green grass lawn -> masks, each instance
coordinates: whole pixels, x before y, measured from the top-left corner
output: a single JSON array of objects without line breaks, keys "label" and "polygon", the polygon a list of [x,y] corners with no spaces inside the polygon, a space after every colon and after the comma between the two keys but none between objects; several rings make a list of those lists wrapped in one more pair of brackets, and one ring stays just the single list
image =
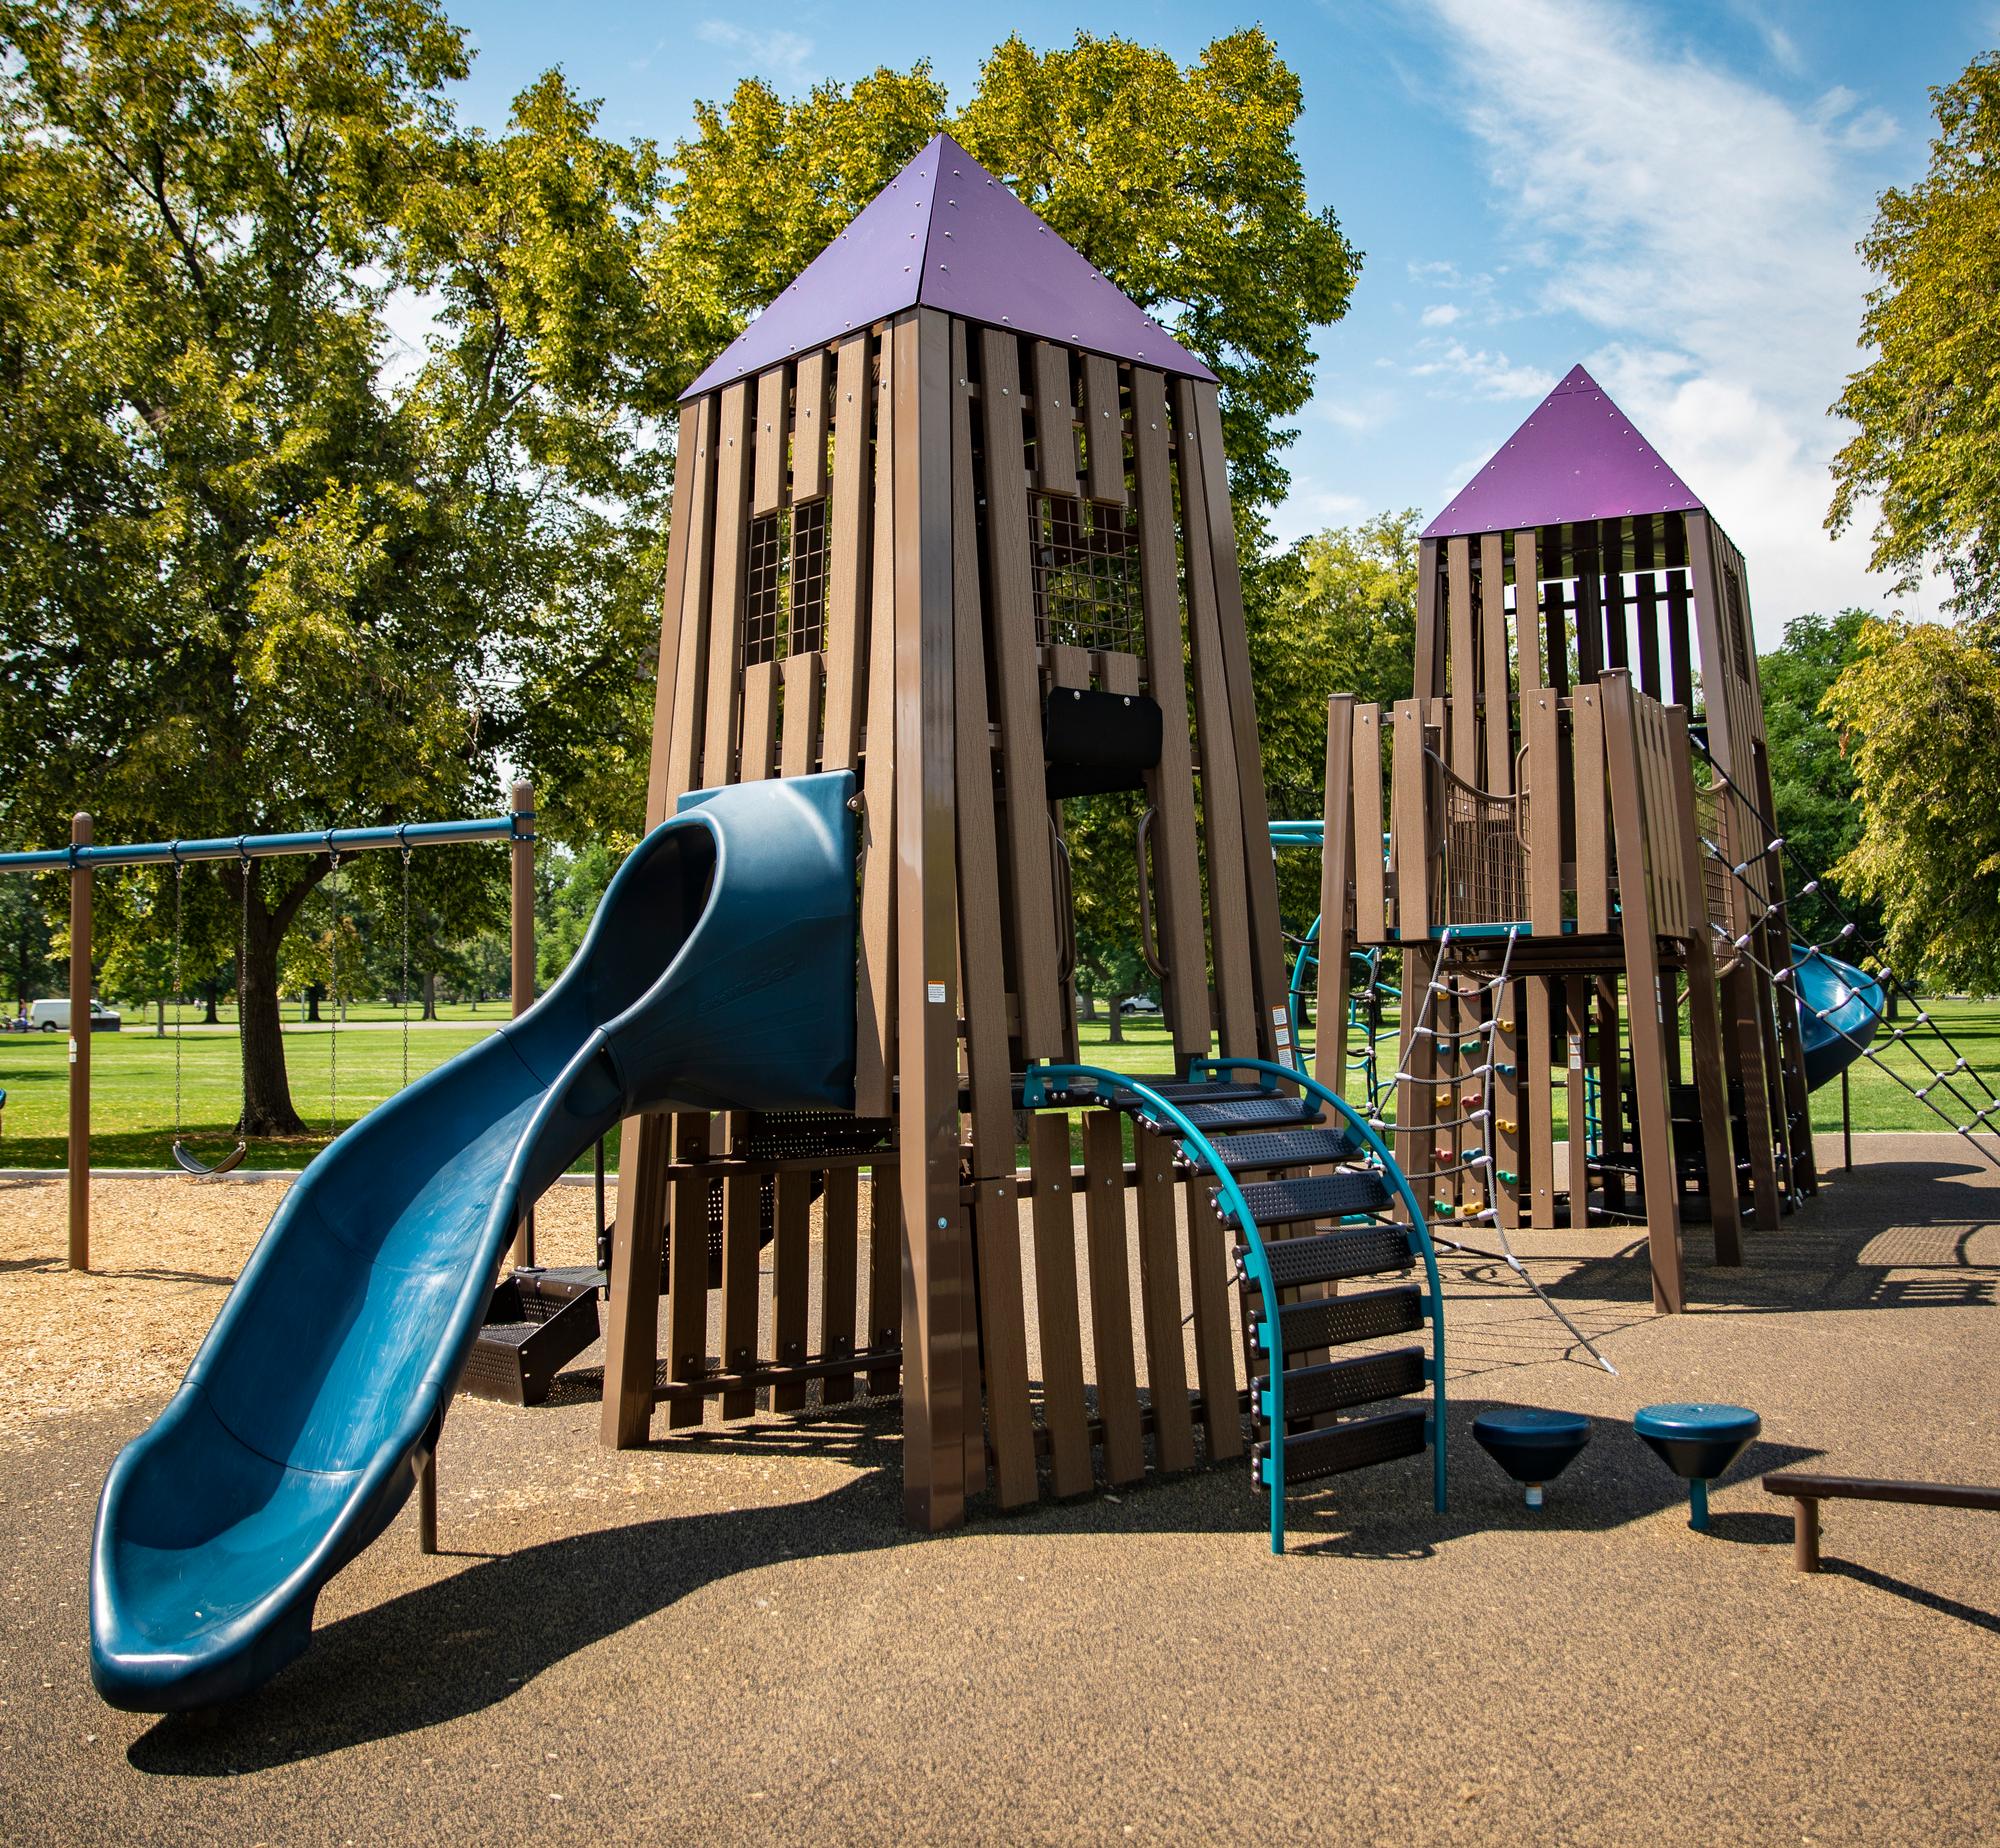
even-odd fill
[{"label": "green grass lawn", "polygon": [[[174,1113],[174,1043],[133,1022],[118,1034],[98,1034],[93,1042],[93,1164],[106,1168],[170,1166]],[[67,1038],[64,1034],[0,1034],[0,1086],[8,1094],[0,1131],[0,1166],[58,1168],[66,1163]],[[233,1146],[239,1084],[237,1043],[233,1032],[189,1033],[183,1041],[183,1117],[190,1146],[210,1160]],[[294,1103],[316,1133],[294,1140],[259,1140],[248,1159],[251,1166],[299,1168],[325,1143],[329,1106],[329,1028],[289,1028],[285,1045]],[[341,1125],[392,1095],[402,1082],[402,1035],[392,1031],[344,1032],[337,1041]],[[1850,1071],[1855,1130],[1941,1130],[1947,1125],[1865,1058]],[[1122,1045],[1109,1044],[1106,1022],[1079,1023],[1081,1059],[1126,1073],[1163,1073],[1174,1067],[1170,1034],[1157,1021],[1127,1021]],[[2000,1001],[1930,1003],[1972,1068],[2000,1091]],[[410,1076],[420,1076],[476,1042],[487,1027],[455,1023],[410,1034]],[[1912,1036],[1902,1044],[1891,1043],[1886,1025],[1874,1045],[1888,1065],[1917,1083],[1929,1083],[1918,1054],[1937,1062],[1942,1052],[1933,1037],[1917,1034],[1908,1009],[1901,1024]],[[1834,1130],[1840,1124],[1840,1087],[1832,1083],[1813,1095],[1814,1126]],[[495,1026],[505,1017],[505,1003],[488,1003],[478,1019]],[[1956,1123],[1968,1112],[1939,1093]],[[1963,1077],[1958,1088],[1983,1102],[1985,1096]],[[394,1019],[396,1010],[377,1006],[372,1017]],[[1393,1041],[1382,1048],[1393,1062]]]}]

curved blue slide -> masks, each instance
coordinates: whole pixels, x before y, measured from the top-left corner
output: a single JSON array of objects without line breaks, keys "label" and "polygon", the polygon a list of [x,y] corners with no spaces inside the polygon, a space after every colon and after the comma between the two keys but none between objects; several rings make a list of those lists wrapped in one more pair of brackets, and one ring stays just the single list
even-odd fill
[{"label": "curved blue slide", "polygon": [[390,1524],[432,1453],[503,1255],[523,1211],[610,1127],[642,1109],[852,1108],[856,931],[853,777],[840,773],[699,792],[643,841],[615,875],[570,969],[530,1011],[369,1113],[322,1152],[290,1187],[167,1409],[114,1461],[99,1505],[91,1572],[91,1669],[99,1693],[115,1707],[154,1713],[203,1707],[251,1692],[306,1647],[318,1591]]},{"label": "curved blue slide", "polygon": [[1794,942],[1793,958],[1806,1082],[1809,1091],[1829,1082],[1861,1055],[1873,1037],[1885,1011],[1885,992],[1880,981],[1854,966],[1831,957],[1816,948]]}]

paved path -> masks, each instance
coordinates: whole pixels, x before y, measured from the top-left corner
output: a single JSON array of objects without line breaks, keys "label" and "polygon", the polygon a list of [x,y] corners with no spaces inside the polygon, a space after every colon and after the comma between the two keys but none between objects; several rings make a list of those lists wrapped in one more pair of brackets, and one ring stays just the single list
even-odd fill
[{"label": "paved path", "polygon": [[[1859,1505],[1828,1508],[1825,1575],[1791,1573],[1788,1520],[1753,1474],[1813,1457],[1829,1469],[2000,1481],[2000,1188],[1945,1137],[1871,1142],[1871,1161],[1722,1272],[1694,1233],[1690,1314],[1651,1317],[1638,1234],[1549,1235],[1526,1242],[1534,1268],[1620,1365],[1616,1380],[1571,1358],[1555,1325],[1490,1268],[1452,1266],[1452,1512],[1431,1515],[1418,1460],[1367,1473],[1297,1502],[1298,1551],[1274,1561],[1240,1468],[1203,1472],[921,1540],[899,1527],[894,1410],[761,1420],[616,1455],[598,1449],[587,1375],[541,1412],[460,1401],[442,1444],[444,1557],[421,1559],[406,1518],[327,1591],[312,1649],[253,1703],[206,1726],[112,1714],[93,1699],[84,1670],[85,1556],[101,1472],[151,1406],[57,1418],[0,1452],[0,1794],[15,1838],[45,1842],[1421,1841],[1969,1843],[1993,1839],[2000,1638],[1993,1517]],[[1764,1412],[1765,1436],[1716,1494],[1714,1534],[1692,1535],[1679,1487],[1628,1432],[1638,1404],[1690,1396],[1741,1399]],[[1496,1401],[1586,1410],[1597,1437],[1533,1518],[1468,1438],[1472,1413]]]}]

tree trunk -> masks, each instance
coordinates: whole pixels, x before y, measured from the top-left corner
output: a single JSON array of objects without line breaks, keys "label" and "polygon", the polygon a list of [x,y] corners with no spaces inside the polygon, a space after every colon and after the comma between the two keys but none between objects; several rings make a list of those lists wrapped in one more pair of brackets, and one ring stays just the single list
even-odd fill
[{"label": "tree trunk", "polygon": [[421,1018],[426,1021],[434,1021],[438,1018],[437,1007],[436,977],[434,972],[426,970],[422,976],[422,1011]]},{"label": "tree trunk", "polygon": [[155,1036],[157,1040],[165,1037],[165,1018],[166,1004],[164,996],[156,1000],[156,1027]]},{"label": "tree trunk", "polygon": [[1112,999],[1108,1009],[1108,1044],[1119,1045],[1124,1042],[1122,1011],[1116,999]]},{"label": "tree trunk", "polygon": [[285,1062],[277,972],[279,948],[294,914],[319,875],[310,872],[271,909],[264,900],[259,866],[250,870],[252,888],[244,930],[247,952],[239,969],[239,1009],[244,1105],[236,1132],[242,1136],[300,1136],[308,1133],[292,1102]]},{"label": "tree trunk", "polygon": [[1093,989],[1079,986],[1078,992],[1080,1004],[1079,1019],[1085,1022],[1094,1022],[1097,1018],[1096,997]]},{"label": "tree trunk", "polygon": [[219,984],[212,980],[203,985],[202,991],[204,1004],[204,1025],[219,1025],[218,1001],[219,995]]},{"label": "tree trunk", "polygon": [[322,1024],[322,1015],[320,1009],[321,998],[324,991],[321,985],[316,983],[308,986],[306,993],[307,1010],[305,1017],[306,1021],[312,1024]]}]

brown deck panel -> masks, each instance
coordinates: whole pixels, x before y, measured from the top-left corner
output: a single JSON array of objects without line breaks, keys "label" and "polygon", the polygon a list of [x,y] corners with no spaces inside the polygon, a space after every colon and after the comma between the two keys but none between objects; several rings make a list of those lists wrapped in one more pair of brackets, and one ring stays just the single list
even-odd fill
[{"label": "brown deck panel", "polygon": [[[721,1370],[726,1373],[746,1374],[756,1365],[759,1318],[760,1229],[762,1180],[754,1175],[740,1175],[725,1180],[721,1315],[722,1321]],[[719,1411],[725,1420],[749,1417],[756,1409],[754,1391],[743,1390],[722,1394]]]},{"label": "brown deck panel", "polygon": [[1138,1174],[1138,1229],[1141,1301],[1157,1467],[1168,1474],[1190,1468],[1194,1460],[1193,1429],[1187,1377],[1179,1276],[1177,1205],[1170,1146],[1164,1138],[1140,1132],[1136,1135],[1135,1158]]},{"label": "brown deck panel", "polygon": [[1355,706],[1353,750],[1353,852],[1356,934],[1362,943],[1379,944],[1388,940],[1386,901],[1386,874],[1382,844],[1383,827],[1382,716],[1380,705],[1366,701]]},{"label": "brown deck panel", "polygon": [[975,1248],[978,1271],[987,1441],[993,1454],[995,1496],[1002,1509],[1028,1505],[1039,1497],[1039,1485],[1027,1367],[1021,1256],[1020,1203],[1013,1178],[981,1180],[975,1183]]},{"label": "brown deck panel", "polygon": [[1395,729],[1392,751],[1392,830],[1395,864],[1398,939],[1406,944],[1427,942],[1431,923],[1429,897],[1429,855],[1425,824],[1424,784],[1426,779],[1422,708],[1416,700],[1397,701],[1394,709]]},{"label": "brown deck panel", "polygon": [[[1603,721],[1598,686],[1579,685],[1572,709],[1572,735],[1575,799],[1575,850],[1578,933],[1584,935],[1602,935],[1610,929],[1610,866],[1608,853]],[[1621,849],[1630,847],[1631,871],[1636,875],[1641,865],[1639,840],[1621,833],[1617,836]]]},{"label": "brown deck panel", "polygon": [[[810,1221],[812,1174],[795,1170],[777,1176],[772,1264],[773,1330],[772,1360],[778,1367],[798,1366],[807,1360],[810,1269]],[[771,1388],[772,1412],[798,1411],[805,1406],[806,1387],[803,1380]]]},{"label": "brown deck panel", "polygon": [[[827,1170],[822,1210],[822,1278],[818,1351],[829,1359],[843,1357],[854,1352],[857,1310],[859,1170],[851,1166]],[[821,1395],[823,1404],[845,1403],[855,1396],[853,1375],[836,1375],[823,1381]]]}]

